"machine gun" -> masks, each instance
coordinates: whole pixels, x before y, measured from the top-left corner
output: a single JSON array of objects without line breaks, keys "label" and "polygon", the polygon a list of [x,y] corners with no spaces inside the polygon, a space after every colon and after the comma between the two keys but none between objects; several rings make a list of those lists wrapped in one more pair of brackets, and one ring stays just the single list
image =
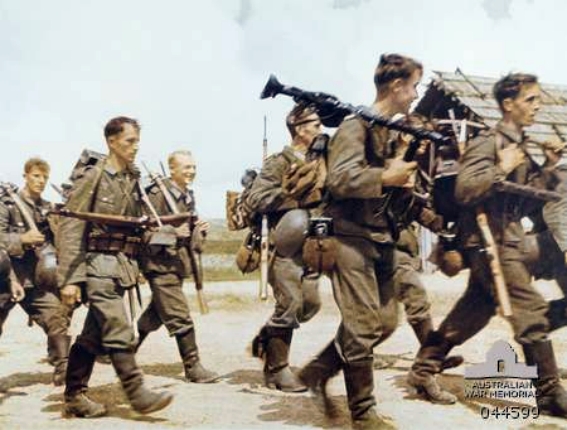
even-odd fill
[{"label": "machine gun", "polygon": [[281,84],[274,75],[270,75],[269,79],[261,93],[260,98],[263,99],[276,96],[282,94],[292,97],[296,102],[314,106],[318,113],[323,124],[328,127],[337,127],[344,118],[348,115],[354,115],[360,117],[371,126],[378,125],[391,129],[407,133],[413,136],[418,140],[429,140],[439,145],[450,144],[452,143],[451,139],[439,133],[416,127],[409,125],[402,120],[394,120],[382,117],[364,106],[355,106],[351,104],[342,102],[336,97],[327,93],[306,91],[296,87]]}]

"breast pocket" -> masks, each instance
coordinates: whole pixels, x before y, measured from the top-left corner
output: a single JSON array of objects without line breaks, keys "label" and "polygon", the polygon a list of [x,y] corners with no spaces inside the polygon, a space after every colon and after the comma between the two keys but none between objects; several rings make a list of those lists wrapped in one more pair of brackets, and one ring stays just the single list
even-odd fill
[{"label": "breast pocket", "polygon": [[98,195],[96,198],[94,208],[94,212],[105,214],[112,214],[116,213],[116,209],[115,205],[116,201],[116,197],[112,195]]}]

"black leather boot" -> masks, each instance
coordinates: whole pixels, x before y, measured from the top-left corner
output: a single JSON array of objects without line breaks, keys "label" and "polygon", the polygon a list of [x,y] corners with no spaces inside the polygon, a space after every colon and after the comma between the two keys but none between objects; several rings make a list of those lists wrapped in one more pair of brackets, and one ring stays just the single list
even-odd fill
[{"label": "black leather boot", "polygon": [[338,374],[343,367],[343,362],[335,347],[334,342],[330,342],[318,356],[301,369],[299,373],[299,378],[308,388],[313,396],[317,406],[328,418],[336,418],[338,415],[338,406],[328,397],[327,390],[327,384],[330,379]]},{"label": "black leather boot", "polygon": [[266,330],[267,337],[266,346],[266,356],[264,370],[265,383],[268,388],[272,388],[280,390],[284,392],[302,392],[307,391],[307,388],[290,369],[288,361],[290,345],[293,333],[293,329],[289,328],[280,328],[268,327]]},{"label": "black leather boot", "polygon": [[63,334],[58,335],[53,335],[48,337],[48,349],[53,359],[54,372],[53,372],[52,381],[55,386],[62,386],[65,382],[69,353],[70,342],[71,340],[70,336]]},{"label": "black leather boot", "polygon": [[373,370],[373,364],[372,359],[348,363],[344,364],[344,376],[349,408],[351,413],[353,428],[359,430],[372,430],[377,429],[392,430],[396,428],[393,424],[378,415],[375,408],[376,400],[373,394],[374,387]]},{"label": "black leather boot", "polygon": [[538,378],[532,381],[536,388],[536,400],[540,413],[553,416],[567,418],[567,394],[559,380],[559,375],[551,340],[543,341],[528,345],[523,345],[524,353],[527,365],[537,365],[538,371]]},{"label": "black leather boot", "polygon": [[94,366],[95,356],[79,344],[75,343],[70,350],[66,376],[66,386],[64,396],[65,401],[64,412],[65,416],[71,416],[83,418],[93,418],[103,416],[107,414],[107,410],[105,406],[91,400],[86,394],[88,387],[88,383]]},{"label": "black leather boot", "polygon": [[[422,320],[416,321],[412,321],[410,324],[421,346],[427,341],[428,336],[433,332],[433,325],[431,317],[429,317]],[[442,371],[448,369],[457,367],[461,365],[464,361],[463,357],[459,355],[449,356],[444,359],[442,365]]]},{"label": "black leather boot", "polygon": [[251,345],[251,353],[253,357],[259,358],[263,360],[265,357],[267,345],[267,340],[268,340],[266,332],[266,328],[264,325],[260,331],[253,339]]},{"label": "black leather boot", "polygon": [[173,399],[173,394],[166,392],[155,392],[148,389],[144,386],[142,370],[136,365],[134,353],[130,351],[116,350],[111,350],[110,355],[111,361],[122,384],[122,386],[133,409],[139,413],[144,414],[148,414],[162,409],[168,406]]},{"label": "black leather boot", "polygon": [[433,403],[444,404],[453,404],[457,402],[457,397],[441,388],[436,379],[436,374],[440,373],[443,369],[443,364],[449,351],[451,350],[452,346],[440,333],[435,331],[430,333],[427,339],[420,349],[409,373],[407,381],[409,385],[415,388],[418,393]]},{"label": "black leather boot", "polygon": [[219,378],[218,374],[203,367],[200,362],[194,329],[191,330],[181,335],[176,336],[177,343],[181,358],[183,362],[185,370],[185,377],[189,382],[200,383],[208,383],[217,382]]}]

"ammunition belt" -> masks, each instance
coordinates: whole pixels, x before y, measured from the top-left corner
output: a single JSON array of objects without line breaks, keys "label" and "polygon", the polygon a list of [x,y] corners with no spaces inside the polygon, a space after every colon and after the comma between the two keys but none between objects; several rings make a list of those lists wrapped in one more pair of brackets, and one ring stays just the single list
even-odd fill
[{"label": "ammunition belt", "polygon": [[91,252],[112,253],[116,253],[121,252],[130,257],[136,257],[141,249],[141,239],[135,236],[131,236],[121,233],[92,233],[88,235],[87,244],[87,251]]}]

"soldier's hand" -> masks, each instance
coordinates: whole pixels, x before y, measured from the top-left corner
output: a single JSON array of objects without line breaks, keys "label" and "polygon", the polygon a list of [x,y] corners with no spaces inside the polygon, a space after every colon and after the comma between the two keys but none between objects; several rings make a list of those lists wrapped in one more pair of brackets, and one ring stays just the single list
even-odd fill
[{"label": "soldier's hand", "polygon": [[80,287],[74,284],[70,284],[63,287],[60,291],[61,299],[62,303],[69,306],[73,306],[77,303],[81,303],[81,291]]},{"label": "soldier's hand", "polygon": [[189,237],[190,237],[191,233],[190,226],[186,223],[183,224],[175,228],[175,233],[178,239],[185,239]]},{"label": "soldier's hand", "polygon": [[10,284],[11,300],[16,303],[19,302],[24,299],[25,295],[25,291],[22,285],[18,282],[12,281]]},{"label": "soldier's hand", "polygon": [[45,236],[41,233],[39,231],[35,230],[32,229],[24,233],[20,236],[20,239],[23,245],[33,246],[34,245],[40,245],[44,243],[45,241]]},{"label": "soldier's hand", "polygon": [[524,162],[525,158],[525,154],[516,144],[512,144],[501,150],[498,152],[499,160],[499,165],[502,170],[507,174],[513,171],[517,167]]},{"label": "soldier's hand", "polygon": [[417,162],[406,162],[400,159],[392,159],[388,167],[383,171],[382,178],[382,182],[383,186],[398,187],[402,187],[406,185],[410,179],[411,175],[417,168]]},{"label": "soldier's hand", "polygon": [[196,228],[198,228],[201,233],[202,234],[206,236],[208,233],[210,229],[210,223],[206,221],[202,220],[198,220],[196,223]]},{"label": "soldier's hand", "polygon": [[566,267],[567,265],[567,251],[565,251],[564,254],[564,260]]}]

